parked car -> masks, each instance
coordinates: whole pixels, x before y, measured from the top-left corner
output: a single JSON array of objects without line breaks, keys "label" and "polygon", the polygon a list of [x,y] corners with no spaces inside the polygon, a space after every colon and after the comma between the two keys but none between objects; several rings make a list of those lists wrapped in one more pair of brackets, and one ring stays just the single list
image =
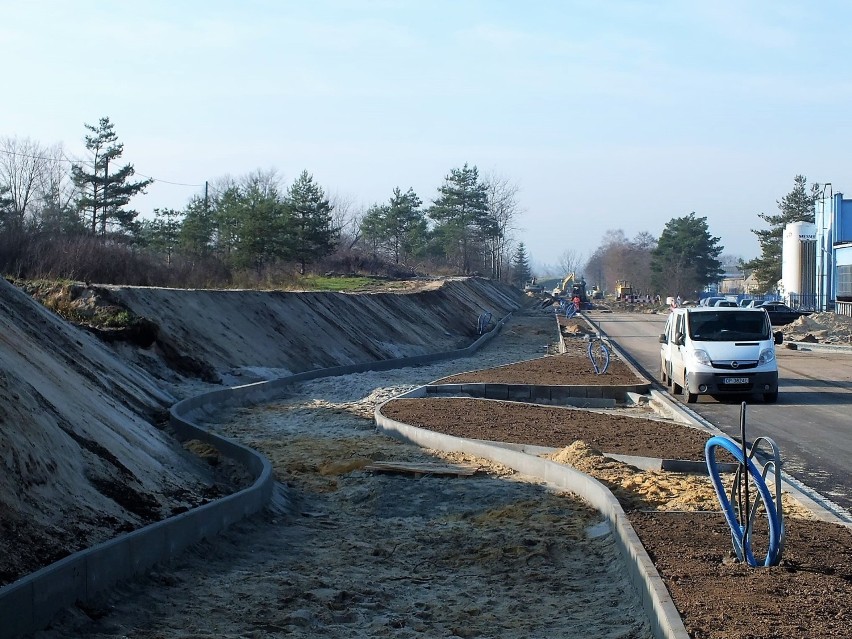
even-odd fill
[{"label": "parked car", "polygon": [[702,298],[699,302],[699,306],[706,306],[710,307],[714,306],[717,302],[721,300],[725,300],[727,298],[716,296],[712,297]]},{"label": "parked car", "polygon": [[753,307],[754,300],[750,298],[746,298],[741,300],[740,299],[739,306],[742,307],[748,307],[752,306]]},{"label": "parked car", "polygon": [[724,299],[720,299],[713,304],[714,307],[734,307],[734,308],[738,307],[737,303],[730,300]]},{"label": "parked car", "polygon": [[793,309],[782,302],[774,301],[757,303],[753,306],[756,308],[761,308],[767,311],[772,326],[783,326],[791,323],[800,317],[812,314],[806,311],[801,311]]}]

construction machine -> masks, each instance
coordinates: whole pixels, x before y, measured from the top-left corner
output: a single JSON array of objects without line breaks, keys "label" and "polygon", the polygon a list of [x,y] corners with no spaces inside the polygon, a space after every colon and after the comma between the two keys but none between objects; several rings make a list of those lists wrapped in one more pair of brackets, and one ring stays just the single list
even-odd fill
[{"label": "construction machine", "polygon": [[573,272],[567,275],[558,286],[554,288],[552,295],[558,298],[566,298],[571,301],[575,296],[580,299],[581,307],[587,308],[589,305],[589,300],[586,289],[586,282],[582,277],[577,278]]},{"label": "construction machine", "polygon": [[615,294],[617,300],[626,300],[633,296],[633,290],[631,285],[629,281],[625,280],[617,280],[615,286]]}]

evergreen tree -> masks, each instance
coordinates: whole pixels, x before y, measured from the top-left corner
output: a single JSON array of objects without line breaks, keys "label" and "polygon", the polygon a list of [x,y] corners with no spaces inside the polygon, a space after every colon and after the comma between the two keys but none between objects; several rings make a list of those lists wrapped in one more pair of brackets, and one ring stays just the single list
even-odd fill
[{"label": "evergreen tree", "polygon": [[214,244],[217,255],[229,266],[236,252],[239,239],[239,229],[241,216],[242,196],[239,186],[230,185],[215,199],[213,215],[214,231]]},{"label": "evergreen tree", "polygon": [[185,208],[183,214],[183,221],[178,232],[178,244],[185,255],[204,259],[212,252],[212,244],[215,231],[215,223],[213,210],[203,198],[195,196],[190,201]]},{"label": "evergreen tree", "polygon": [[360,222],[360,232],[361,236],[368,247],[374,260],[378,259],[379,251],[386,239],[386,234],[385,230],[388,213],[386,206],[375,204],[367,210]]},{"label": "evergreen tree", "polygon": [[91,212],[91,233],[105,236],[111,225],[116,223],[121,230],[132,231],[137,212],[124,208],[133,196],[143,192],[154,181],[150,179],[135,182],[130,180],[135,171],[131,164],[127,164],[110,173],[110,168],[123,154],[123,143],[119,143],[113,126],[108,117],[100,118],[98,126],[83,124],[92,134],[85,136],[86,147],[91,154],[91,172],[87,172],[80,163],[72,165],[72,179],[81,192],[78,201],[79,210],[84,214]]},{"label": "evergreen tree", "polygon": [[307,171],[303,171],[290,187],[287,194],[287,208],[292,219],[291,236],[294,257],[299,264],[299,273],[304,275],[306,265],[331,253],[334,249],[338,231],[332,224],[332,208],[322,189],[314,182],[312,176]]},{"label": "evergreen tree", "polygon": [[531,280],[531,270],[525,244],[521,241],[517,247],[512,259],[512,283],[519,287],[523,287],[527,281]]},{"label": "evergreen tree", "polygon": [[696,217],[694,212],[686,216],[670,220],[666,225],[655,248],[651,252],[652,281],[655,290],[677,294],[689,294],[702,290],[705,286],[718,280],[722,273],[721,264],[718,258],[724,248],[718,244],[720,238],[710,236],[706,217]]},{"label": "evergreen tree", "polygon": [[758,214],[760,218],[769,224],[770,229],[751,231],[757,235],[761,250],[761,255],[745,263],[745,269],[753,271],[761,290],[774,290],[781,277],[783,231],[787,224],[794,222],[814,222],[815,216],[814,209],[819,193],[819,184],[812,184],[808,191],[806,177],[798,174],[794,179],[794,189],[777,202],[780,213],[776,215]]},{"label": "evergreen tree", "polygon": [[428,214],[436,223],[435,236],[441,240],[446,257],[451,259],[455,258],[463,273],[468,275],[472,269],[472,258],[475,252],[477,242],[481,241],[493,224],[488,215],[487,186],[479,181],[478,167],[465,165],[460,169],[452,169],[439,190],[439,196],[433,203]]},{"label": "evergreen tree", "polygon": [[240,191],[237,234],[238,238],[235,265],[243,267],[253,267],[259,274],[263,267],[280,259],[287,259],[291,256],[292,247],[289,241],[290,219],[288,208],[274,183],[270,181],[271,175],[259,173],[249,176],[246,184]]},{"label": "evergreen tree", "polygon": [[422,202],[411,187],[404,195],[397,186],[386,209],[384,224],[387,239],[393,260],[398,264],[409,254],[417,250],[425,234],[426,220],[420,208]]},{"label": "evergreen tree", "polygon": [[11,195],[11,189],[7,186],[0,185],[0,229],[6,232],[17,228],[17,219],[14,212],[14,201]]},{"label": "evergreen tree", "polygon": [[45,186],[45,191],[42,196],[41,211],[38,226],[39,231],[52,236],[69,235],[82,235],[86,233],[87,229],[86,221],[81,218],[78,210],[68,196],[63,197],[59,182],[52,182]]},{"label": "evergreen tree", "polygon": [[143,244],[157,253],[165,255],[167,264],[171,265],[173,255],[177,247],[180,225],[180,212],[170,208],[162,209],[156,208],[154,212],[154,220],[145,220],[140,224],[139,237]]}]

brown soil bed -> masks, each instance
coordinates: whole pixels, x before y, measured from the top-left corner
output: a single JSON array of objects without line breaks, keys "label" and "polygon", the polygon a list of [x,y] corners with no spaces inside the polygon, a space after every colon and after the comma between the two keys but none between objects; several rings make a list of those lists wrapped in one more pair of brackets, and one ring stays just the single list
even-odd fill
[{"label": "brown soil bed", "polygon": [[405,423],[450,435],[484,440],[562,448],[578,440],[584,441],[596,449],[612,453],[668,459],[704,460],[704,446],[710,435],[702,431],[666,422],[564,408],[495,401],[486,401],[463,398],[394,399],[383,406],[382,413],[388,417]]},{"label": "brown soil bed", "polygon": [[[787,538],[781,566],[755,569],[734,561],[729,531],[706,477],[654,472],[638,472],[614,460],[603,458],[587,445],[609,452],[667,458],[701,459],[708,435],[695,429],[644,419],[560,408],[458,398],[431,398],[389,401],[381,411],[389,417],[438,432],[471,438],[558,447],[569,446],[548,457],[571,465],[602,480],[619,499],[666,584],[692,639],[803,639],[811,637],[850,637],[849,615],[852,610],[852,535],[844,526],[803,518],[811,515],[785,495]],[[759,537],[755,555],[762,556]],[[758,528],[766,522],[758,518]]]},{"label": "brown soil bed", "polygon": [[852,538],[849,530],[839,525],[819,521],[787,520],[787,536],[782,562],[778,567],[751,568],[731,561],[732,549],[729,530],[721,513],[635,513],[630,513],[630,520],[662,576],[693,639],[847,638],[852,636]]},{"label": "brown soil bed", "polygon": [[474,371],[450,376],[439,380],[434,383],[485,383],[508,384],[622,386],[648,383],[645,379],[639,377],[623,362],[613,355],[606,372],[600,375],[596,374],[584,350],[584,343],[573,344],[570,351],[563,354],[543,357],[485,370]]}]

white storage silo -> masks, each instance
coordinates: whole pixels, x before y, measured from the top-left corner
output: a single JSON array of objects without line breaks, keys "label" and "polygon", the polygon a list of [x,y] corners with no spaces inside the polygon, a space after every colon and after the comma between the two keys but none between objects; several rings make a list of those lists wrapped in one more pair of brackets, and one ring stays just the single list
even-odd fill
[{"label": "white storage silo", "polygon": [[816,225],[808,222],[795,222],[787,225],[784,230],[782,245],[782,275],[781,282],[785,297],[788,303],[795,307],[804,306],[812,306],[814,301],[816,280],[815,276],[816,268]]}]

